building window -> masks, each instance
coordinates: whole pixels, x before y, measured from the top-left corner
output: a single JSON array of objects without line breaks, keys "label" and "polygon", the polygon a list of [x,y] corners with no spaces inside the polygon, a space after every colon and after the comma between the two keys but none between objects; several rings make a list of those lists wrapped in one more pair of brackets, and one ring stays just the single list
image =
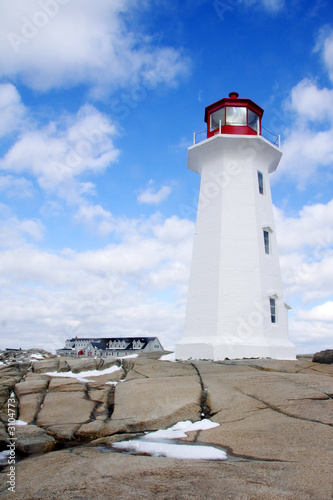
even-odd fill
[{"label": "building window", "polygon": [[271,323],[277,323],[276,305],[276,299],[274,298],[270,298],[270,307]]},{"label": "building window", "polygon": [[270,254],[270,236],[269,231],[265,229],[266,230],[263,230],[264,243],[265,251],[266,254]]},{"label": "building window", "polygon": [[263,195],[264,193],[264,180],[262,172],[258,171],[257,170],[258,180],[259,193]]}]

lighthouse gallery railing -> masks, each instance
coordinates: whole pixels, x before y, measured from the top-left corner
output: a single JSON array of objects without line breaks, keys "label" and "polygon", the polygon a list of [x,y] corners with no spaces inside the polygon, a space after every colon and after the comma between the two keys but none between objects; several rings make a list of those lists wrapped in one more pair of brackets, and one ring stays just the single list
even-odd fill
[{"label": "lighthouse gallery railing", "polygon": [[[263,137],[270,142],[275,146],[279,148],[281,147],[281,136],[274,133],[262,126],[262,132],[261,136]],[[197,144],[201,142],[207,138],[207,129],[206,129],[199,132],[194,132],[193,137],[193,145]],[[217,132],[218,135],[222,132]]]}]

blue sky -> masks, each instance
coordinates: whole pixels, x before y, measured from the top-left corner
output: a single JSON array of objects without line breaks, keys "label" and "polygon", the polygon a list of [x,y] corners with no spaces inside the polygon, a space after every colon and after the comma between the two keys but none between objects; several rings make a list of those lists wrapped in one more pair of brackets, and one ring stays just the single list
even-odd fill
[{"label": "blue sky", "polygon": [[182,335],[200,177],[187,170],[187,148],[192,144],[193,132],[205,130],[204,108],[234,91],[264,107],[263,126],[281,136],[284,155],[271,182],[286,302],[291,305],[289,332],[299,354],[332,347],[333,315],[333,202],[332,198],[333,146],[333,4],[327,0],[195,0],[186,2],[159,0],[35,0],[2,0],[0,8],[1,41],[0,46],[0,301],[0,348],[37,346],[52,350],[63,346],[65,339],[73,336],[156,335],[169,350]]}]

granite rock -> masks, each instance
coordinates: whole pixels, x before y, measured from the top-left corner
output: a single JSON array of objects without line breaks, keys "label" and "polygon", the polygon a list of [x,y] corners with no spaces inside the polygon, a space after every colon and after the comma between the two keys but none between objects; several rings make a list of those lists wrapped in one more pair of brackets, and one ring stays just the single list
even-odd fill
[{"label": "granite rock", "polygon": [[47,453],[54,450],[56,444],[56,440],[51,436],[46,433],[46,431],[34,425],[24,425],[20,426],[16,426],[16,430],[15,434],[16,440],[16,449],[20,452],[26,454]]},{"label": "granite rock", "polygon": [[[7,437],[5,416],[6,400],[14,387],[19,419],[24,416],[35,425],[18,426],[18,448],[28,455],[37,451],[44,455],[27,457],[17,464],[17,498],[23,499],[128,499],[195,500],[208,499],[281,500],[326,500],[332,497],[333,386],[333,365],[319,364],[307,358],[290,361],[264,360],[230,360],[222,362],[197,361],[172,363],[147,357],[123,359],[121,370],[105,375],[87,377],[85,382],[74,378],[49,376],[44,374],[51,371],[74,372],[103,369],[114,364],[115,360],[67,360],[55,358],[34,362],[32,370],[8,366],[0,373],[3,400],[0,444],[4,450]],[[140,435],[144,432],[168,427],[181,420],[198,420],[205,416],[220,425],[212,429],[188,433],[186,441],[212,445],[227,451],[228,459],[224,462],[208,462],[140,456],[111,452],[112,442]],[[14,498],[7,490],[5,468],[0,478],[0,498]],[[58,451],[50,451],[59,446],[67,447]]]}]

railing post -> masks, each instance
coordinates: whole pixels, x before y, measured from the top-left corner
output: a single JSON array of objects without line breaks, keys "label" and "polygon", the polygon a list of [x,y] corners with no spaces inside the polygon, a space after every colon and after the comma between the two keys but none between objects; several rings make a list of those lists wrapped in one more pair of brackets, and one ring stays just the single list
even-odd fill
[{"label": "railing post", "polygon": [[221,122],[221,118],[219,121],[219,133],[221,136],[221,125],[222,127]]},{"label": "railing post", "polygon": [[193,145],[195,145],[196,141],[196,132],[194,132],[193,135]]}]

